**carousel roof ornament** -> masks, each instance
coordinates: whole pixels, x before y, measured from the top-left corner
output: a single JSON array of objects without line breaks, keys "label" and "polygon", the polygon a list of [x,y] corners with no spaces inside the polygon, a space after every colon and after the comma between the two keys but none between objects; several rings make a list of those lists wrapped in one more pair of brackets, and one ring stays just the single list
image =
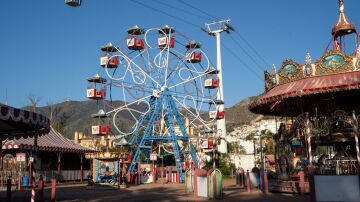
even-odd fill
[{"label": "carousel roof ornament", "polygon": [[311,65],[311,58],[310,53],[307,53],[306,56],[306,60],[305,58],[306,65]]},{"label": "carousel roof ornament", "polygon": [[273,64],[272,67],[273,73],[276,74],[277,72],[275,64]]},{"label": "carousel roof ornament", "polygon": [[347,18],[344,11],[344,2],[343,0],[339,0],[339,10],[340,12],[339,17],[337,22],[332,29],[332,34],[334,38],[343,36],[348,34],[355,33],[356,33],[356,30],[355,25],[350,22]]}]

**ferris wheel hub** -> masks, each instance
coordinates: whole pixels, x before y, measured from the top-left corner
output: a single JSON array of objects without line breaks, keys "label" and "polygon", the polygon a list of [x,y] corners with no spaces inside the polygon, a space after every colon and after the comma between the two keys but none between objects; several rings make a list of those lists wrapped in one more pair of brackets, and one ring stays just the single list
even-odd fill
[{"label": "ferris wheel hub", "polygon": [[162,92],[168,89],[169,88],[165,85],[161,87],[161,92]]}]

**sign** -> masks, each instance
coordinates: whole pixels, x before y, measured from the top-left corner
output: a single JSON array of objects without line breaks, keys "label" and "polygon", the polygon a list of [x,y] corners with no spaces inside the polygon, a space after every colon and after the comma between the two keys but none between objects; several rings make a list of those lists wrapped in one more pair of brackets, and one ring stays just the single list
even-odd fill
[{"label": "sign", "polygon": [[16,153],[16,161],[21,162],[25,162],[26,158],[26,154],[24,153]]},{"label": "sign", "polygon": [[157,160],[157,154],[156,153],[152,153],[150,156],[150,160],[155,161]]},{"label": "sign", "polygon": [[29,160],[31,163],[34,162],[34,157],[30,157]]}]

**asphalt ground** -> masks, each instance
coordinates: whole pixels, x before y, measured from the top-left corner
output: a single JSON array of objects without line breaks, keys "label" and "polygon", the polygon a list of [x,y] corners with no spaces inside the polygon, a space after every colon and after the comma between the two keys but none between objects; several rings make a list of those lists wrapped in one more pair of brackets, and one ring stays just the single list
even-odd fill
[{"label": "asphalt ground", "polygon": [[[132,185],[124,189],[118,189],[114,190],[106,189],[87,189],[86,184],[75,184],[58,184],[56,192],[56,197],[57,201],[72,202],[89,201],[89,202],[112,201],[208,201],[208,199],[195,197],[193,193],[185,193],[184,184],[174,184],[170,183],[164,184],[152,184]],[[279,193],[273,193],[265,194],[258,190],[253,190],[249,193],[244,189],[237,188],[234,184],[234,180],[229,179],[225,179],[223,183],[224,191],[224,197],[221,201],[238,201],[261,202],[281,202],[285,201],[298,202],[310,201],[310,197],[306,194],[305,196]],[[16,191],[12,192],[12,202],[18,202],[30,201],[31,193],[31,189]],[[44,191],[44,201],[50,201],[51,187],[46,184]],[[0,201],[5,201],[6,192],[2,191],[0,193]]]}]

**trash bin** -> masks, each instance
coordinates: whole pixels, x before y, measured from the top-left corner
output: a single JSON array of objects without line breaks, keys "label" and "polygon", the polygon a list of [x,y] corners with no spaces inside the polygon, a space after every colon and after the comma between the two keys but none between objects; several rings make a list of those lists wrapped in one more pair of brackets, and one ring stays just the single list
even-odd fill
[{"label": "trash bin", "polygon": [[237,169],[236,174],[236,187],[238,187],[243,188],[245,183],[245,174],[243,169],[242,168],[238,168],[240,169]]}]

